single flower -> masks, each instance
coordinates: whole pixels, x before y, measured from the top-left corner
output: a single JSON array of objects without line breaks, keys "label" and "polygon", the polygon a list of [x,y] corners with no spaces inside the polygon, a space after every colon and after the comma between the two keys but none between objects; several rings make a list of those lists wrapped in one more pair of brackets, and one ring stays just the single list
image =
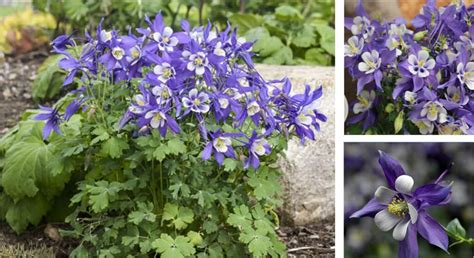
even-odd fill
[{"label": "single flower", "polygon": [[366,216],[374,217],[374,221],[377,227],[383,231],[389,231],[393,229],[392,237],[399,242],[398,258],[418,258],[418,246],[417,235],[419,234],[431,244],[437,246],[446,251],[448,247],[448,237],[442,226],[428,214],[427,209],[433,206],[445,205],[449,203],[451,199],[451,184],[447,185],[442,182],[448,171],[441,174],[435,182],[420,186],[413,190],[414,182],[413,178],[405,173],[404,169],[397,161],[387,154],[381,151],[379,153],[379,163],[383,170],[388,185],[378,187],[372,199],[361,209],[352,214],[350,218],[358,218]]}]

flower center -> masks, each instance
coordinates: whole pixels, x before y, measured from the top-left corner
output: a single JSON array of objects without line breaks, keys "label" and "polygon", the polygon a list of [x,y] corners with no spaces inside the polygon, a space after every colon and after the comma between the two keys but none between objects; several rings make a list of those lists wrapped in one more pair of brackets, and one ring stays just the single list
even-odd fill
[{"label": "flower center", "polygon": [[112,50],[112,55],[116,58],[114,59],[121,60],[123,58],[124,54],[124,50],[122,48],[118,47],[117,47]]},{"label": "flower center", "polygon": [[201,100],[200,102],[199,98],[197,98],[193,100],[193,105],[197,106],[201,104]]},{"label": "flower center", "polygon": [[172,75],[172,70],[169,68],[165,68],[163,71],[163,76],[167,78],[171,77]]},{"label": "flower center", "polygon": [[408,205],[406,201],[402,199],[398,198],[393,198],[391,203],[388,206],[388,210],[390,213],[395,215],[399,217],[404,217],[408,212]]},{"label": "flower center", "polygon": [[197,58],[194,60],[194,64],[197,66],[202,66],[203,62],[203,60],[202,59],[198,57],[199,58]]},{"label": "flower center", "polygon": [[435,103],[431,103],[428,108],[428,112],[431,116],[436,117],[438,113],[438,107]]},{"label": "flower center", "polygon": [[163,43],[167,44],[168,43],[170,42],[170,38],[168,37],[163,37],[162,41],[163,39]]}]

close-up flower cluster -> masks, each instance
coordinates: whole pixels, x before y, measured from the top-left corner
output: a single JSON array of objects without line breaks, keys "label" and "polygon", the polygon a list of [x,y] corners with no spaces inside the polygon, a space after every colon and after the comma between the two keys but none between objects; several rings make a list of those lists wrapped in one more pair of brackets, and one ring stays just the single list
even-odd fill
[{"label": "close-up flower cluster", "polygon": [[[303,143],[306,138],[313,140],[320,127],[319,123],[327,118],[318,111],[318,101],[322,95],[322,87],[314,89],[307,85],[304,93],[297,94],[292,92],[291,82],[287,79],[267,81],[257,72],[252,61],[252,42],[247,42],[242,38],[238,38],[237,31],[228,26],[225,30],[221,31],[211,25],[193,28],[185,20],[181,24],[182,31],[176,32],[164,23],[162,15],[158,14],[153,21],[146,18],[147,28],[138,28],[135,35],[131,30],[127,35],[121,35],[115,30],[105,30],[99,24],[95,38],[87,34],[82,46],[71,36],[59,36],[52,43],[55,52],[66,56],[59,62],[59,66],[68,72],[64,85],[72,84],[79,76],[82,87],[69,93],[76,97],[67,107],[64,114],[59,113],[59,107],[51,108],[43,108],[43,113],[38,115],[35,119],[46,120],[43,137],[47,139],[52,130],[59,132],[60,121],[67,120],[78,110],[93,109],[94,101],[100,94],[100,89],[93,84],[98,80],[107,81],[115,87],[132,89],[128,109],[124,110],[119,126],[121,128],[130,124],[136,127],[136,136],[149,134],[153,130],[158,130],[163,137],[168,133],[178,134],[183,133],[182,124],[195,123],[205,147],[202,151],[202,157],[205,161],[213,156],[220,165],[226,157],[244,161],[247,167],[252,166],[255,170],[259,165],[259,157],[271,153],[271,146],[266,138],[274,133],[283,134],[287,136],[296,135]],[[242,150],[236,154],[235,148]]]},{"label": "close-up flower cluster", "polygon": [[359,0],[355,18],[346,18],[345,26],[352,34],[344,47],[345,66],[351,77],[357,81],[357,99],[351,105],[352,116],[347,120],[347,132],[383,134],[397,133],[410,134],[474,134],[474,5],[467,7],[461,2],[438,8],[435,1],[428,1],[419,15],[409,22],[400,18],[393,21],[381,21],[370,18]]}]

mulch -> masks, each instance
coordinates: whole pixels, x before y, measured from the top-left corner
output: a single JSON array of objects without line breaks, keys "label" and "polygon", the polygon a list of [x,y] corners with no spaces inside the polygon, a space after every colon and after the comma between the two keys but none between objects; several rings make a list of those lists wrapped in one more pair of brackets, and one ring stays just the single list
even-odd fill
[{"label": "mulch", "polygon": [[[27,109],[32,108],[36,108],[37,104],[33,102],[31,94],[31,86],[33,81],[36,77],[36,71],[43,61],[47,58],[48,54],[46,50],[39,50],[21,56],[13,57],[5,57],[4,60],[0,60],[0,136],[5,133],[17,123],[22,113]],[[334,221],[326,221],[312,225],[291,227],[287,226],[281,227],[278,231],[280,238],[286,243],[289,257],[310,257],[331,258],[335,257],[335,236]],[[52,248],[57,257],[67,257],[67,255],[74,247],[77,243],[72,239],[53,240],[49,235],[51,228],[46,225],[41,225],[31,229],[19,236],[15,234],[9,226],[5,222],[0,222],[0,243],[13,246],[16,245],[22,245],[28,248],[35,248],[41,245],[44,247]],[[63,225],[54,225],[53,230],[58,227]]]}]

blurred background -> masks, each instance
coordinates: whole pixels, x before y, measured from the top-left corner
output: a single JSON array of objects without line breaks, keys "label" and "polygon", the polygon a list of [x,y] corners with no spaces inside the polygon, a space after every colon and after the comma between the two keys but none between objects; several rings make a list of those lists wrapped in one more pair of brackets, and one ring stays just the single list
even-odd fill
[{"label": "blurred background", "polygon": [[167,24],[176,30],[180,27],[181,19],[188,19],[192,25],[207,24],[208,19],[221,29],[227,27],[227,20],[239,28],[239,34],[251,41],[257,41],[254,50],[258,53],[257,62],[290,65],[301,64],[330,66],[334,64],[334,0],[186,0],[105,0],[101,1],[87,0],[0,0],[0,52],[11,55],[27,53],[42,46],[57,35],[74,32],[82,36],[87,29],[93,34],[101,18],[105,18],[103,27],[107,29],[118,29],[125,32],[131,28],[146,27],[144,16],[154,17],[160,10]]},{"label": "blurred background", "polygon": [[[391,233],[379,231],[372,218],[348,219],[351,214],[365,205],[372,197],[378,186],[387,184],[381,168],[378,162],[378,150],[384,151],[399,161],[407,173],[414,178],[415,187],[435,181],[440,174],[453,162],[454,164],[445,180],[454,182],[453,186],[452,201],[448,206],[434,207],[428,211],[441,225],[446,226],[451,220],[458,218],[466,230],[468,236],[472,238],[474,234],[474,205],[473,201],[474,175],[474,145],[470,143],[345,143],[344,167],[345,247],[345,257],[352,258],[358,257],[371,258],[381,257],[388,258],[397,257],[398,243],[392,237]],[[435,246],[429,245],[427,241],[418,236],[420,251],[419,257],[441,258],[446,257],[472,257],[474,250],[467,245],[459,245],[449,249],[451,256]]]}]

